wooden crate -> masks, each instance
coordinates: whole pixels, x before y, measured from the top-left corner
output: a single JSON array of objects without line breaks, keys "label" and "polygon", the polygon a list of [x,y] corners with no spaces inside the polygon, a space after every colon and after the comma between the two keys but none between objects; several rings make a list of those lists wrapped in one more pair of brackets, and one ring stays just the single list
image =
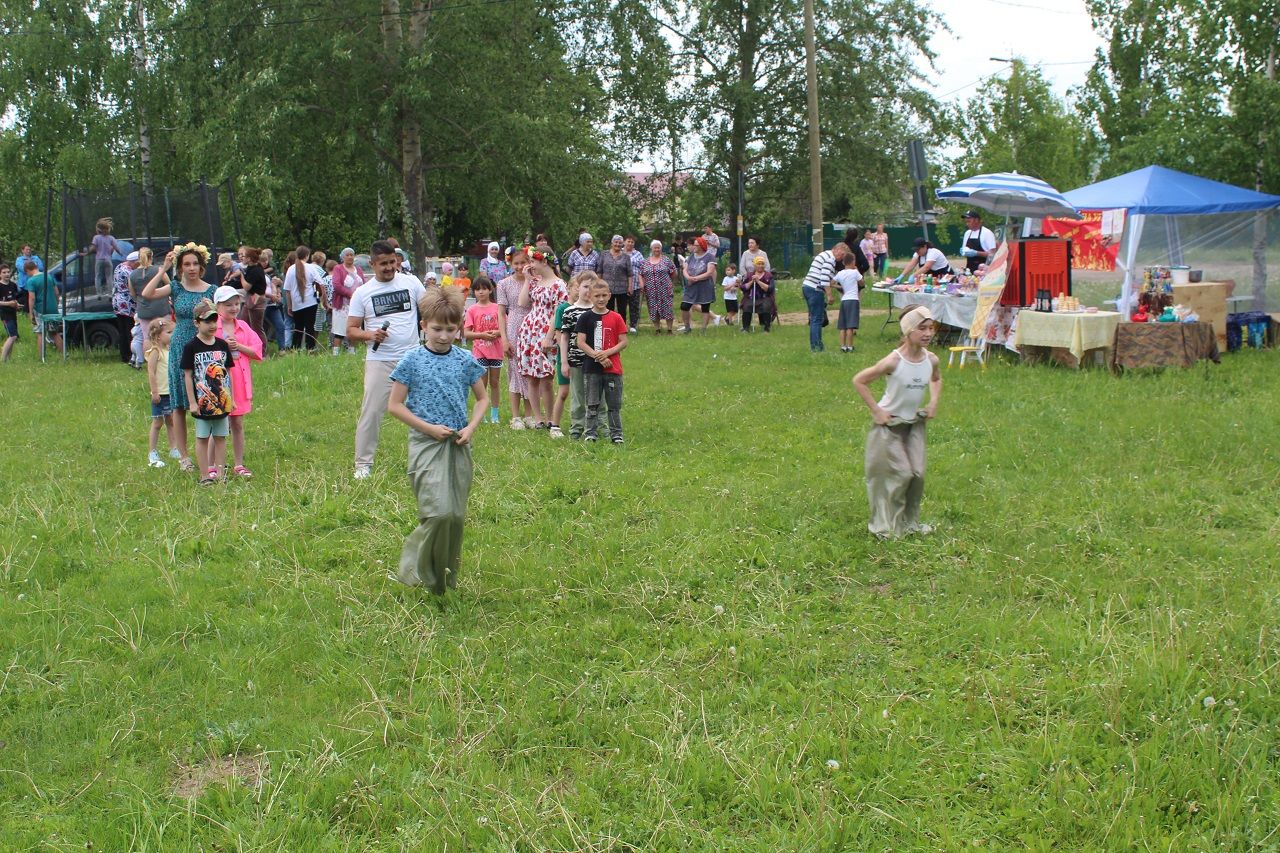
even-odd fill
[{"label": "wooden crate", "polygon": [[1200,321],[1211,324],[1218,339],[1220,349],[1225,352],[1226,348],[1226,332],[1227,308],[1226,303],[1228,283],[1221,281],[1181,285],[1177,284],[1173,285],[1173,303],[1187,306],[1199,316]]}]

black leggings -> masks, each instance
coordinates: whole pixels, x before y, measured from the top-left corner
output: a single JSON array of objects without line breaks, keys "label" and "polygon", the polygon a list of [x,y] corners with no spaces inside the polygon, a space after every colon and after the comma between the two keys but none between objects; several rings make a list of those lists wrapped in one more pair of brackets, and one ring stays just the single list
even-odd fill
[{"label": "black leggings", "polygon": [[[609,309],[617,312],[626,323],[629,318],[630,295],[626,293],[616,294],[611,293],[608,305]],[[635,320],[633,318],[630,325],[634,325]]]},{"label": "black leggings", "polygon": [[[768,313],[760,312],[755,315],[759,317],[759,321],[765,332],[770,332],[773,319],[772,312]],[[743,310],[741,316],[742,328],[747,331],[750,331],[753,316],[752,312]]]},{"label": "black leggings", "polygon": [[305,340],[306,350],[314,350],[316,346],[316,340],[315,321],[318,308],[318,304],[293,311],[293,349],[299,349]]},{"label": "black leggings", "polygon": [[134,324],[134,318],[125,316],[116,315],[115,320],[118,338],[120,358],[123,363],[129,363],[133,362],[132,349],[132,331]]}]

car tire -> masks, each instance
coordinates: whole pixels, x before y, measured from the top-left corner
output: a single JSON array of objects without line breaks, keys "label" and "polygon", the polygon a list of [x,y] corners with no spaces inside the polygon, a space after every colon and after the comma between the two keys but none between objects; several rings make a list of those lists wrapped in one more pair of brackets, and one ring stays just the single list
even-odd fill
[{"label": "car tire", "polygon": [[91,322],[85,331],[88,347],[92,350],[101,349],[114,352],[119,346],[119,333],[114,323],[106,321]]}]

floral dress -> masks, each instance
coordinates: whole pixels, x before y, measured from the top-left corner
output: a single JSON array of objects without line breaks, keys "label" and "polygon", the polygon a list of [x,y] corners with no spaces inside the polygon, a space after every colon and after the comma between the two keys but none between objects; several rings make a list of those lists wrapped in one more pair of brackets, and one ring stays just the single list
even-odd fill
[{"label": "floral dress", "polygon": [[542,348],[543,341],[550,330],[555,309],[567,296],[566,284],[557,277],[545,282],[530,276],[530,296],[532,304],[520,327],[516,347],[518,372],[526,376],[537,378],[545,378],[553,375],[554,365]]},{"label": "floral dress", "polygon": [[[521,325],[527,313],[527,309],[519,307],[519,296],[521,284],[514,275],[503,279],[497,283],[497,303],[506,310],[506,339],[515,347]],[[509,391],[527,397],[529,392],[527,381],[513,365],[508,369]]]},{"label": "floral dress", "polygon": [[637,265],[637,270],[643,283],[651,322],[674,319],[673,306],[674,283],[677,271],[674,262],[664,255],[656,262],[647,257]]},{"label": "floral dress", "polygon": [[194,320],[194,308],[200,300],[206,298],[212,300],[216,288],[210,284],[205,291],[194,292],[187,290],[179,281],[172,281],[170,297],[175,318],[175,324],[169,349],[169,386],[170,404],[175,411],[185,411],[189,409],[183,372],[181,365],[183,348],[197,335]]}]

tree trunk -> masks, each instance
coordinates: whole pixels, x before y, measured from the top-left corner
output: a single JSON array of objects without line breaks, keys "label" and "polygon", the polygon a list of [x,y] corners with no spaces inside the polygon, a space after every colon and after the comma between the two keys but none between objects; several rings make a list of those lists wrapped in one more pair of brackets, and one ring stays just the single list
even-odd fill
[{"label": "tree trunk", "polygon": [[[146,101],[145,96],[136,100],[139,126],[138,155],[144,196],[148,201],[153,194],[153,184],[151,164],[151,153],[152,149]],[[146,72],[146,24],[144,10],[141,0],[135,0],[134,5],[135,22],[137,29],[133,57],[136,90],[142,90],[141,84]]]},{"label": "tree trunk", "polygon": [[748,93],[754,94],[756,85],[753,69],[753,64],[759,40],[760,17],[744,3],[739,18],[738,50],[736,76],[730,113],[730,142],[728,179],[730,183],[730,217],[735,237],[734,259],[739,258],[745,249],[744,237],[738,234],[737,218],[740,211],[745,215],[745,201],[742,197],[746,182],[739,177],[746,171],[747,140],[752,104],[747,102]]}]

